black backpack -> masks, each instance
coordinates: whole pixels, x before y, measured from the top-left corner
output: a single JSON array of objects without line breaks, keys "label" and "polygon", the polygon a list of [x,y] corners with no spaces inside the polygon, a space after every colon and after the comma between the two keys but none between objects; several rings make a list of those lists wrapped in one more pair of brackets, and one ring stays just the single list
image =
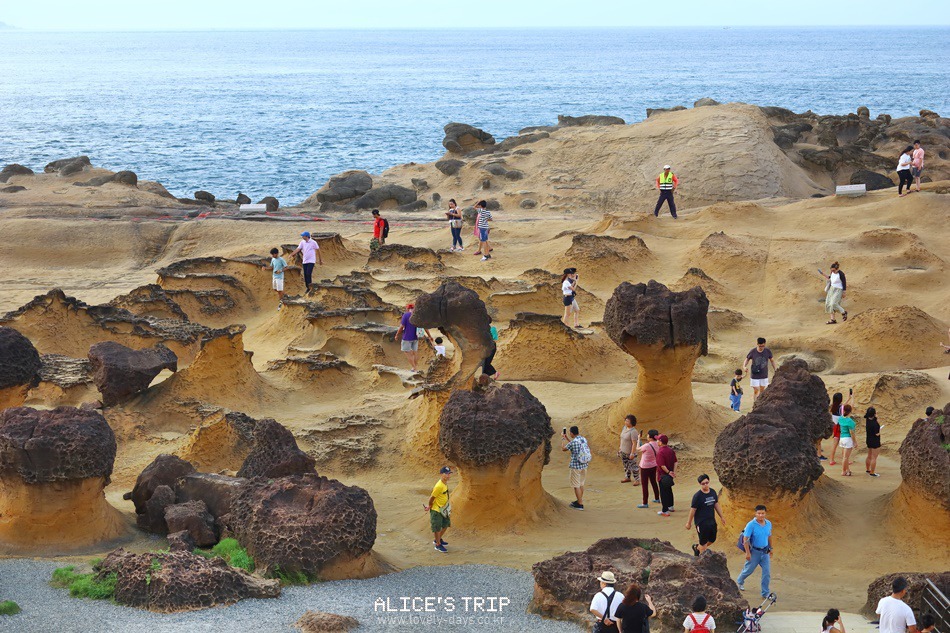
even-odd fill
[{"label": "black backpack", "polygon": [[384,239],[388,238],[389,232],[389,223],[387,219],[384,219],[383,229],[382,232],[382,236]]}]

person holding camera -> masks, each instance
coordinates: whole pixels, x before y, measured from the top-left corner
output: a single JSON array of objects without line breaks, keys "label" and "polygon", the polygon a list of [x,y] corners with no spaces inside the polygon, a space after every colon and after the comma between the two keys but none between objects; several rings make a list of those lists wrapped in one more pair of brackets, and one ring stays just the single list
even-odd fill
[{"label": "person holding camera", "polygon": [[577,284],[579,275],[574,267],[564,269],[561,282],[564,308],[564,313],[562,321],[566,327],[570,327],[568,321],[570,313],[573,313],[573,326],[575,329],[579,327],[579,306],[576,299],[577,293]]},{"label": "person holding camera", "polygon": [[822,633],[846,633],[846,631],[839,610],[833,608],[828,610],[828,611],[822,622]]},{"label": "person holding camera", "polygon": [[755,518],[749,521],[743,532],[743,543],[746,562],[736,582],[740,590],[745,591],[744,581],[752,574],[756,567],[761,567],[761,595],[764,599],[770,595],[770,562],[773,554],[772,539],[772,524],[766,517],[767,509],[765,505],[756,505],[755,510]]},{"label": "person holding camera", "polygon": [[450,199],[448,203],[449,210],[445,213],[449,221],[450,230],[452,238],[452,246],[449,251],[455,252],[464,250],[461,234],[463,223],[463,217],[458,207],[455,199]]},{"label": "person holding camera", "polygon": [[575,493],[576,501],[570,502],[570,507],[579,510],[584,510],[583,497],[587,471],[591,458],[591,454],[587,440],[579,434],[578,426],[571,426],[569,440],[567,427],[562,430],[562,451],[572,453],[569,464],[571,485]]}]

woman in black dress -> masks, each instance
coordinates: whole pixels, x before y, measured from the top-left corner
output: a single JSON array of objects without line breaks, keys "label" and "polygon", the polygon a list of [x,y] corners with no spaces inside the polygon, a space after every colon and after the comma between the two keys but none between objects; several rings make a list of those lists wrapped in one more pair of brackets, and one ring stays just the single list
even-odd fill
[{"label": "woman in black dress", "polygon": [[880,434],[881,426],[878,422],[876,415],[876,411],[874,407],[869,407],[865,413],[866,437],[866,442],[868,450],[868,455],[866,459],[866,472],[873,477],[880,476],[875,472],[877,459],[880,452],[881,444]]},{"label": "woman in black dress", "polygon": [[614,618],[619,624],[620,633],[642,633],[644,629],[644,623],[651,617],[656,617],[656,611],[650,595],[643,595],[646,603],[640,602],[641,589],[638,584],[632,583],[625,592],[623,600],[616,610]]}]

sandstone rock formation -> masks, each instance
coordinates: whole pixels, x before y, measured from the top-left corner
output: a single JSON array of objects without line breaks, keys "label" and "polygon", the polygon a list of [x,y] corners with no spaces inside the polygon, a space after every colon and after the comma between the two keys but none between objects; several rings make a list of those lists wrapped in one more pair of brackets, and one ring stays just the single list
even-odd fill
[{"label": "sandstone rock formation", "polygon": [[449,461],[458,467],[460,482],[451,497],[453,513],[467,529],[483,529],[502,530],[538,521],[554,507],[555,501],[542,487],[541,479],[542,469],[549,462],[553,429],[543,404],[522,385],[506,384],[473,391],[459,390],[452,393],[443,409],[439,422],[439,448]]},{"label": "sandstone rock formation", "polygon": [[196,472],[194,466],[174,455],[161,454],[139,474],[132,492],[126,493],[125,498],[133,502],[139,527],[155,533],[166,534],[168,530],[165,520],[165,508],[175,503],[175,488],[179,479]]},{"label": "sandstone rock formation", "polygon": [[240,412],[218,411],[201,422],[188,437],[185,443],[175,452],[179,457],[195,466],[199,470],[214,472],[225,470],[238,471],[248,456],[252,447],[257,420]]},{"label": "sandstone rock formation", "polygon": [[70,158],[56,160],[47,164],[44,169],[44,173],[56,173],[62,176],[69,176],[82,171],[87,167],[91,167],[91,163],[88,156],[79,156]]},{"label": "sandstone rock formation", "polygon": [[115,436],[104,418],[98,411],[65,407],[42,411],[18,406],[0,411],[0,552],[25,554],[37,551],[59,553],[113,540],[127,532],[121,514],[106,501],[103,490],[110,480],[117,449]]},{"label": "sandstone rock formation", "polygon": [[160,344],[151,349],[135,350],[113,341],[105,341],[91,346],[88,355],[93,371],[93,379],[102,396],[103,406],[113,406],[148,388],[154,378],[164,369],[177,371],[177,356],[165,346]]},{"label": "sandstone rock formation", "polygon": [[309,610],[295,622],[294,627],[298,629],[303,633],[345,633],[359,626],[359,621],[353,617],[317,611]]},{"label": "sandstone rock formation", "polygon": [[929,418],[916,420],[899,447],[901,478],[900,486],[891,494],[889,514],[897,531],[917,533],[926,541],[945,542],[950,536],[950,449],[950,402],[942,409],[937,409]]},{"label": "sandstone rock formation", "polygon": [[375,541],[377,514],[371,498],[365,490],[312,474],[291,476],[272,480],[260,479],[248,482],[234,498],[229,520],[229,528],[254,559],[259,569],[267,573],[278,569],[289,573],[302,572],[312,577],[333,578],[335,568],[351,568],[359,565],[369,554]]},{"label": "sandstone rock formation", "polygon": [[532,569],[535,580],[534,596],[528,610],[546,617],[570,620],[586,626],[590,621],[589,606],[591,597],[599,590],[598,575],[605,571],[612,571],[618,579],[616,587],[622,593],[630,583],[636,582],[651,596],[657,608],[660,630],[676,630],[682,627],[683,613],[689,613],[692,601],[698,595],[705,595],[709,605],[709,611],[718,623],[731,623],[740,619],[742,611],[748,606],[730,575],[725,555],[710,550],[698,557],[680,552],[667,542],[656,539],[611,538],[598,541],[583,552],[569,552],[535,564]]},{"label": "sandstone rock formation", "polygon": [[880,599],[891,595],[893,581],[899,577],[905,578],[909,583],[908,591],[903,600],[914,611],[919,625],[921,614],[934,611],[926,606],[923,601],[924,588],[927,580],[933,582],[944,595],[950,595],[950,571],[926,573],[916,572],[901,572],[891,573],[877,578],[868,585],[867,600],[860,613],[870,618],[878,617],[875,612]]},{"label": "sandstone rock formation", "polygon": [[256,422],[253,432],[252,448],[238,473],[239,477],[249,478],[256,477],[277,478],[289,475],[314,473],[314,459],[299,449],[293,435],[289,430],[272,419],[261,419]]},{"label": "sandstone rock formation", "polygon": [[372,189],[373,180],[368,172],[360,170],[349,170],[331,177],[323,187],[304,201],[303,206],[312,206],[328,204],[335,205],[345,205],[352,202]]},{"label": "sandstone rock formation", "polygon": [[395,208],[401,211],[409,211],[425,207],[427,203],[422,200],[418,200],[416,190],[394,184],[388,184],[372,188],[354,201],[353,205],[356,209]]},{"label": "sandstone rock formation", "polygon": [[116,577],[115,598],[116,603],[162,613],[179,612],[232,604],[247,598],[277,598],[280,593],[280,581],[260,579],[242,570],[232,568],[221,558],[207,559],[189,552],[149,553],[138,554],[119,549],[112,552],[94,568],[100,580],[113,573]]},{"label": "sandstone rock formation", "polygon": [[821,378],[809,373],[805,360],[795,359],[785,362],[775,373],[769,386],[756,400],[752,410],[725,428],[716,440],[712,464],[728,494],[724,494],[723,503],[746,509],[760,503],[766,503],[772,516],[782,516],[782,512],[800,512],[811,507],[806,498],[824,472],[817,456],[816,443],[831,436],[832,424],[829,410],[830,402],[826,388]]},{"label": "sandstone rock formation", "polygon": [[387,244],[377,249],[371,253],[367,264],[367,269],[381,268],[402,268],[407,271],[425,273],[438,273],[445,269],[440,255],[431,249],[410,246],[402,244]]},{"label": "sandstone rock formation", "polygon": [[[624,407],[626,412],[634,411],[636,415],[671,431],[700,423],[706,417],[693,399],[691,380],[696,359],[707,353],[708,326],[707,317],[709,303],[703,290],[697,287],[684,292],[673,292],[663,285],[652,280],[647,284],[632,284],[625,282],[618,286],[605,306],[604,325],[609,337],[622,349],[636,359],[638,366],[638,378],[634,392]],[[608,431],[616,433],[622,420],[622,414],[608,419]]]},{"label": "sandstone rock formation", "polygon": [[34,175],[34,171],[20,164],[13,163],[5,166],[0,172],[0,183],[5,183],[9,182],[9,179],[15,176],[29,176]]},{"label": "sandstone rock formation", "polygon": [[457,371],[443,388],[470,388],[475,374],[486,357],[494,352],[495,344],[490,335],[490,327],[491,321],[485,305],[476,292],[467,288],[456,282],[446,282],[433,292],[419,296],[416,300],[411,323],[417,327],[436,328],[447,335],[457,352],[456,357],[460,358]]},{"label": "sandstone rock formation", "polygon": [[464,154],[483,149],[495,145],[495,138],[485,131],[466,124],[453,122],[444,126],[445,135],[442,144],[451,154]]},{"label": "sandstone rock formation", "polygon": [[39,353],[29,339],[13,328],[5,327],[0,327],[0,410],[9,407],[17,407],[23,404],[30,389],[37,386],[40,382],[42,365]]},{"label": "sandstone rock formation", "polygon": [[655,268],[656,258],[641,238],[635,235],[625,238],[619,238],[600,235],[576,234],[571,237],[571,245],[564,254],[553,258],[547,267],[557,272],[569,267],[575,267],[581,276],[581,285],[613,287],[624,280],[637,276],[650,274]]}]

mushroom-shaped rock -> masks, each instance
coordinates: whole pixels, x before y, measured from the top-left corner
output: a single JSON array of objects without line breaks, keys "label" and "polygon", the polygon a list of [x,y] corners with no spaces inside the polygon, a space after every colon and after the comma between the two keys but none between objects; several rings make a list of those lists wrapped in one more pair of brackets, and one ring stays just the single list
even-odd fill
[{"label": "mushroom-shaped rock", "polygon": [[820,439],[830,437],[832,429],[827,388],[819,377],[809,373],[805,360],[794,359],[785,362],[776,373],[768,388],[757,398],[752,411],[729,425],[718,436],[714,447],[713,465],[726,491],[723,502],[751,508],[757,503],[765,503],[773,514],[787,508],[804,509],[803,501],[822,475],[823,469],[817,457],[816,444]]},{"label": "mushroom-shaped rock", "polygon": [[347,486],[338,481],[312,474],[291,476],[272,480],[259,479],[247,483],[234,499],[229,520],[229,528],[256,562],[258,569],[268,573],[278,568],[285,573],[304,573],[311,577],[328,578],[339,572],[333,569],[358,567],[361,559],[369,555],[376,538],[377,515],[371,496],[361,488]]},{"label": "mushroom-shaped rock", "polygon": [[374,208],[385,207],[387,202],[392,202],[392,206],[399,206],[411,204],[417,200],[417,195],[416,190],[394,184],[389,184],[374,188],[366,192],[355,200],[354,205],[357,209],[370,209]]},{"label": "mushroom-shaped rock", "polygon": [[444,126],[445,135],[442,144],[452,154],[464,154],[483,149],[495,145],[495,140],[493,136],[485,131],[467,124],[453,122]]},{"label": "mushroom-shaped rock", "polygon": [[929,573],[913,572],[897,572],[878,577],[868,585],[866,604],[861,609],[862,614],[869,617],[876,617],[876,610],[879,600],[892,594],[892,582],[901,576],[909,582],[907,592],[902,600],[918,615],[931,611],[924,601],[924,594],[928,579],[945,595],[950,595],[950,571]]},{"label": "mushroom-shaped rock", "polygon": [[657,539],[611,538],[598,541],[583,552],[569,552],[535,564],[532,569],[535,580],[534,596],[528,610],[550,617],[570,620],[586,625],[590,620],[588,609],[590,599],[600,588],[597,577],[605,571],[611,571],[617,579],[618,590],[636,581],[651,596],[657,608],[659,624],[662,630],[675,630],[682,626],[682,614],[689,613],[691,603],[697,595],[706,595],[710,613],[717,622],[735,622],[748,606],[730,575],[725,556],[718,552],[708,551],[698,558],[681,552],[668,543]]},{"label": "mushroom-shaped rock", "polygon": [[125,533],[125,525],[119,513],[105,499],[104,490],[112,473],[117,448],[114,433],[99,411],[66,407],[42,411],[19,406],[0,411],[0,551],[6,553],[27,553],[38,549],[48,553],[63,552],[115,539]]},{"label": "mushroom-shaped rock", "polygon": [[491,319],[488,315],[487,308],[476,292],[456,282],[449,281],[443,284],[433,292],[419,296],[416,300],[414,310],[410,322],[417,327],[430,328],[438,328],[448,336],[461,358],[458,370],[448,382],[446,386],[470,388],[475,374],[486,358],[495,352],[495,344],[491,337],[490,330]]},{"label": "mushroom-shaped rock", "polygon": [[93,379],[102,396],[104,406],[113,406],[148,388],[154,378],[164,369],[177,371],[177,355],[161,343],[151,349],[135,350],[113,341],[105,341],[93,345],[90,349],[88,355],[93,371]]},{"label": "mushroom-shaped rock", "polygon": [[161,454],[139,474],[132,491],[124,496],[133,501],[139,527],[154,532],[164,534],[168,531],[165,522],[165,507],[175,503],[175,490],[178,480],[197,471],[190,463],[170,454]]},{"label": "mushroom-shaped rock", "polygon": [[368,172],[360,170],[351,170],[333,176],[314,194],[305,200],[304,206],[309,206],[327,203],[338,204],[345,204],[365,194],[372,189],[373,180]]},{"label": "mushroom-shaped rock", "polygon": [[217,557],[208,559],[189,552],[180,551],[164,553],[134,553],[119,549],[112,552],[94,567],[100,581],[115,573],[115,601],[120,604],[162,613],[194,610],[232,604],[247,598],[274,598],[280,595],[280,581],[260,579],[242,570],[230,567],[223,559]]},{"label": "mushroom-shaped rock", "polygon": [[299,448],[292,434],[289,430],[272,419],[261,419],[256,422],[253,432],[253,442],[251,450],[238,473],[239,478],[264,477],[274,478],[297,474],[314,473],[315,460]]},{"label": "mushroom-shaped rock", "polygon": [[944,542],[950,535],[950,452],[947,448],[950,444],[950,402],[941,410],[935,410],[929,418],[916,420],[899,448],[901,477],[901,484],[893,495],[892,506],[896,512],[895,517],[926,516],[922,527],[931,538],[938,538],[936,534],[942,534]]},{"label": "mushroom-shaped rock", "polygon": [[295,622],[294,627],[298,629],[303,633],[345,633],[359,626],[359,621],[353,617],[317,611],[308,610]]},{"label": "mushroom-shaped rock", "polygon": [[440,416],[439,447],[443,454],[459,468],[461,482],[452,495],[453,511],[468,528],[504,530],[522,524],[535,522],[555,505],[553,498],[543,489],[541,479],[542,469],[549,461],[553,429],[544,405],[522,385],[506,384],[475,391],[459,390],[452,393]]},{"label": "mushroom-shaped rock", "polygon": [[[631,399],[626,403],[628,410],[635,411],[637,416],[657,423],[667,429],[676,429],[676,425],[703,417],[702,411],[695,403],[692,392],[691,380],[696,360],[707,353],[708,324],[707,317],[709,302],[703,290],[699,286],[683,292],[673,292],[663,285],[652,280],[647,284],[632,284],[625,282],[618,286],[605,306],[604,321],[606,332],[618,346],[636,359],[638,366],[638,380]],[[608,421],[610,433],[617,432],[621,417]]]},{"label": "mushroom-shaped rock", "polygon": [[38,352],[29,339],[13,328],[5,327],[0,327],[0,410],[9,407],[21,406],[25,400],[30,389],[38,385],[41,378],[42,363]]}]

